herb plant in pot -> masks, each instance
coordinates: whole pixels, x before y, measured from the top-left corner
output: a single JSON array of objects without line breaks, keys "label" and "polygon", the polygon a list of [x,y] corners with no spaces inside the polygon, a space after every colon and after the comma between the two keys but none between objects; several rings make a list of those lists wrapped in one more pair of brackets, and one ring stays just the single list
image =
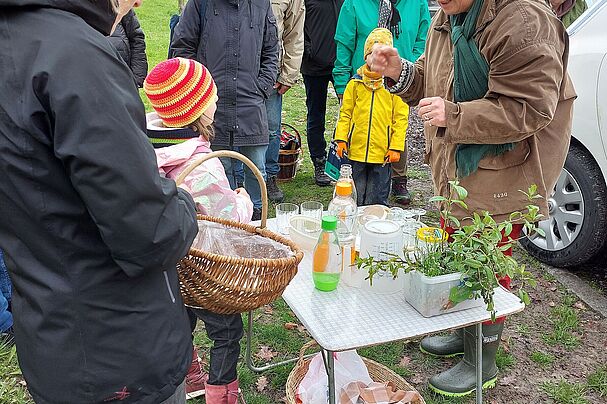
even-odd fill
[{"label": "herb plant in pot", "polygon": [[[516,283],[516,293],[526,305],[531,301],[525,289],[526,284],[535,287],[535,281],[524,265],[518,264],[514,258],[502,253],[510,248],[513,241],[510,237],[514,223],[521,223],[529,235],[536,231],[539,235],[543,231],[535,226],[542,216],[533,201],[541,197],[537,192],[537,186],[531,186],[525,194],[529,202],[525,212],[515,212],[510,215],[509,219],[498,223],[493,218],[489,212],[475,212],[461,222],[452,213],[452,209],[455,204],[467,211],[466,199],[467,191],[456,181],[450,181],[451,197],[447,198],[439,196],[430,199],[441,204],[441,218],[445,226],[456,229],[450,236],[449,241],[442,237],[440,242],[428,243],[403,259],[395,256],[386,261],[375,261],[370,258],[359,261],[359,265],[365,265],[369,270],[369,281],[380,271],[389,271],[395,278],[401,269],[407,273],[405,281],[405,299],[423,315],[428,317],[485,304],[495,320],[495,312],[493,299],[495,288],[500,287],[498,280],[507,276]],[[503,238],[508,240],[502,243]]]}]

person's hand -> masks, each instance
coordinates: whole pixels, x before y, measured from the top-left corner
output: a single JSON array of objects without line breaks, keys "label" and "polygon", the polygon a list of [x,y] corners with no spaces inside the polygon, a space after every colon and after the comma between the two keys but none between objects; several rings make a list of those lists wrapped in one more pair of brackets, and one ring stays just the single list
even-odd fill
[{"label": "person's hand", "polygon": [[236,194],[251,198],[245,189],[245,188],[240,187],[242,188],[238,188],[235,190]]},{"label": "person's hand", "polygon": [[375,44],[372,48],[372,53],[365,59],[370,70],[378,73],[383,76],[388,77],[396,81],[397,81],[401,73],[402,68],[401,59],[396,48],[385,45]]},{"label": "person's hand", "polygon": [[283,84],[279,82],[276,82],[274,86],[274,87],[280,95],[284,95],[291,87],[291,86]]},{"label": "person's hand", "polygon": [[422,119],[423,121],[431,126],[446,127],[446,121],[445,102],[443,98],[439,97],[431,97],[422,99],[419,103],[419,107],[418,114]]},{"label": "person's hand", "polygon": [[390,163],[395,163],[399,161],[401,152],[392,150],[388,150],[384,158],[385,162]]},{"label": "person's hand", "polygon": [[341,158],[343,158],[345,152],[346,155],[347,154],[348,148],[346,142],[341,141],[337,141],[337,151],[336,149],[337,155]]}]

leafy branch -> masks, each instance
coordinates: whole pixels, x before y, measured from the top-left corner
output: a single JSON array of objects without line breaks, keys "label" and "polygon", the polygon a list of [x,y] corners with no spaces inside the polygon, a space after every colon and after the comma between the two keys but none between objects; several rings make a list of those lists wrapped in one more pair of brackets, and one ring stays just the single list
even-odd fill
[{"label": "leafy branch", "polygon": [[537,233],[544,236],[544,232],[535,225],[542,217],[539,207],[532,203],[543,196],[537,194],[537,187],[533,184],[526,192],[522,191],[529,202],[525,211],[512,213],[507,220],[497,223],[489,212],[475,212],[463,219],[464,225],[453,213],[453,208],[457,206],[468,211],[468,207],[465,201],[468,194],[465,188],[460,185],[458,181],[450,181],[451,192],[449,197],[435,196],[429,201],[441,203],[440,215],[446,227],[456,228],[449,240],[436,243],[430,243],[422,250],[418,248],[412,255],[406,254],[405,259],[392,255],[390,259],[381,261],[370,258],[358,259],[357,264],[359,268],[365,267],[369,274],[367,278],[372,285],[374,275],[381,271],[389,272],[395,279],[401,269],[407,272],[415,270],[432,277],[453,273],[461,273],[461,281],[459,286],[453,288],[450,292],[448,309],[468,299],[482,297],[494,320],[496,315],[493,298],[495,288],[499,286],[499,279],[508,277],[517,281],[516,293],[525,304],[530,304],[530,298],[525,289],[526,285],[536,287],[536,281],[524,265],[519,265],[513,257],[504,255],[505,251],[511,248],[514,241],[511,237],[514,223],[521,223],[527,234]]}]

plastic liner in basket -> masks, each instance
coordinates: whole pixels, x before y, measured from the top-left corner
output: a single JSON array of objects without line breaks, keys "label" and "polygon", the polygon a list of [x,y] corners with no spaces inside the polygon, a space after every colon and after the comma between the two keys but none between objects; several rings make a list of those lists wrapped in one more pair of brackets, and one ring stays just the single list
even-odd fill
[{"label": "plastic liner in basket", "polygon": [[224,256],[259,259],[275,259],[292,257],[294,254],[290,247],[269,238],[254,234],[242,229],[226,226],[222,224],[203,220],[199,220],[198,225],[199,231],[191,247],[197,249],[207,252]]}]

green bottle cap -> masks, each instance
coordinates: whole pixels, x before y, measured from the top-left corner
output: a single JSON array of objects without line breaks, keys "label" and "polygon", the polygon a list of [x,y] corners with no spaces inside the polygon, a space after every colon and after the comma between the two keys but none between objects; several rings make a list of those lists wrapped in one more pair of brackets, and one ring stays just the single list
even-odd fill
[{"label": "green bottle cap", "polygon": [[322,224],[321,226],[322,230],[333,231],[331,230],[336,230],[338,220],[336,216],[324,216],[322,219]]}]

